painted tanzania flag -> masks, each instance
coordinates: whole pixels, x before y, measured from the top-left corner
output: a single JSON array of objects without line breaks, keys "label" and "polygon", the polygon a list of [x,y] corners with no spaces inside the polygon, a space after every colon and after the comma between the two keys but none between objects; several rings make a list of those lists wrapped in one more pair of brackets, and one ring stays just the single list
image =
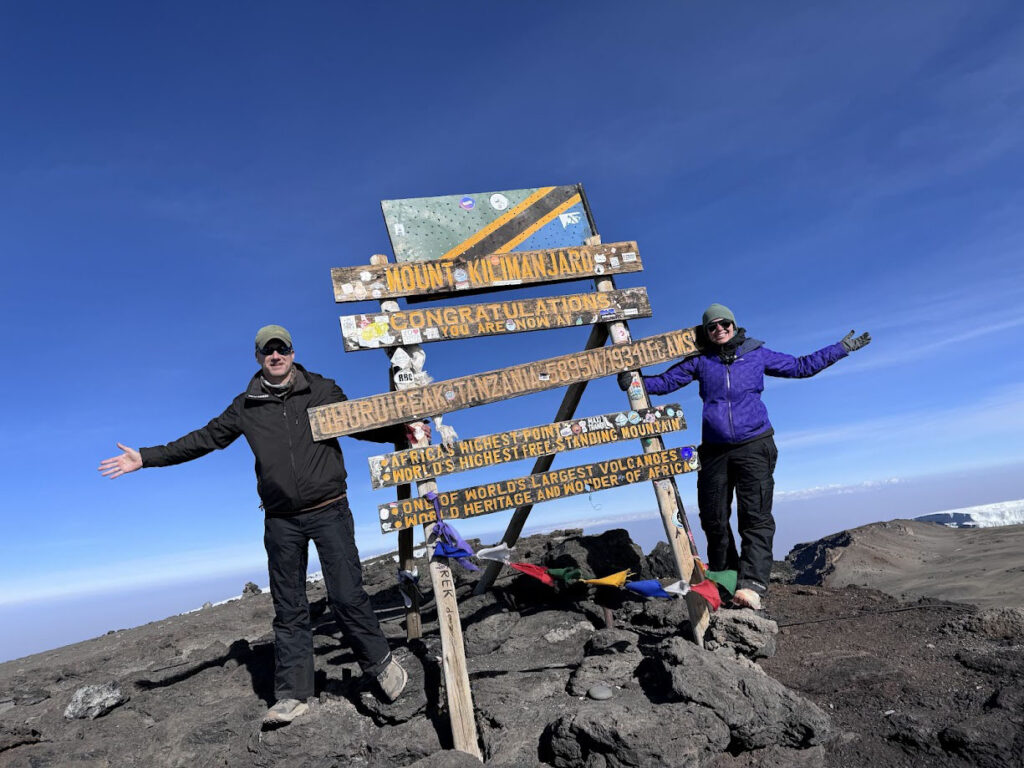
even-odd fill
[{"label": "painted tanzania flag", "polygon": [[401,262],[474,257],[516,250],[541,250],[582,245],[594,233],[584,205],[582,185],[556,186],[421,198],[411,198],[380,201],[396,260]]}]

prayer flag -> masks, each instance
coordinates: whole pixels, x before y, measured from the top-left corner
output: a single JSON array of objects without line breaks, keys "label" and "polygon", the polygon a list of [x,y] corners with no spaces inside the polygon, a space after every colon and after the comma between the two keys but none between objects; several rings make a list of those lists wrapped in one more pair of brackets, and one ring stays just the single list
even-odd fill
[{"label": "prayer flag", "polygon": [[690,591],[690,585],[681,581],[677,581],[664,587],[664,590],[669,593],[679,596],[683,596]]},{"label": "prayer flag", "polygon": [[717,610],[721,605],[721,598],[719,593],[717,584],[709,580],[705,580],[697,584],[692,584],[690,587],[691,591],[697,592],[707,601],[712,610]]},{"label": "prayer flag", "polygon": [[706,571],[705,578],[714,582],[720,585],[730,594],[734,594],[736,590],[737,580],[737,571],[733,570],[724,570],[720,571]]},{"label": "prayer flag", "polygon": [[507,564],[513,568],[537,579],[550,586],[555,586],[554,580],[548,573],[548,568],[527,563],[513,563],[511,562]]},{"label": "prayer flag", "polygon": [[458,533],[456,529],[439,517],[438,521],[434,527],[433,532],[436,537],[434,556],[453,558],[462,566],[468,570],[475,571],[480,569],[467,559],[474,554],[472,549]]},{"label": "prayer flag", "polygon": [[613,586],[621,588],[625,583],[626,578],[633,573],[627,569],[604,577],[592,579],[583,579],[583,582],[598,585],[602,585]]},{"label": "prayer flag", "polygon": [[507,564],[510,562],[512,552],[514,551],[514,547],[510,548],[506,543],[502,542],[496,546],[478,549],[475,555],[477,559],[482,559],[500,562]]},{"label": "prayer flag", "polygon": [[399,590],[402,596],[405,607],[408,608],[412,606],[413,600],[412,601],[413,594],[419,594],[418,581],[418,571],[415,567],[412,571],[402,569],[398,571]]},{"label": "prayer flag", "polygon": [[555,578],[559,579],[568,585],[580,580],[582,574],[580,568],[569,567],[564,568],[547,568],[548,574]]},{"label": "prayer flag", "polygon": [[652,579],[632,582],[629,582],[624,585],[626,589],[648,597],[670,598],[672,595],[665,591],[659,581]]}]

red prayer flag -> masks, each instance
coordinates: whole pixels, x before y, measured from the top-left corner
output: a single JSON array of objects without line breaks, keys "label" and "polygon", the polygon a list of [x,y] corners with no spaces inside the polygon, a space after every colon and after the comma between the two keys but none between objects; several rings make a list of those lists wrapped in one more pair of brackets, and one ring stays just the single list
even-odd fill
[{"label": "red prayer flag", "polygon": [[698,593],[708,602],[712,610],[717,610],[721,605],[721,598],[718,589],[718,585],[714,582],[709,580],[705,580],[701,582],[690,586],[691,591]]},{"label": "red prayer flag", "polygon": [[550,586],[555,586],[554,580],[548,573],[546,567],[525,563],[508,563],[509,566],[535,578]]}]

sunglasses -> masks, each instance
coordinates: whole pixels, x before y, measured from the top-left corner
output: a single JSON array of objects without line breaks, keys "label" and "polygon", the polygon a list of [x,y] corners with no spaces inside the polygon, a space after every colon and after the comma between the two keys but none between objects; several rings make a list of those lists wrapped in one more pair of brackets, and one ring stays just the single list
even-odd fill
[{"label": "sunglasses", "polygon": [[280,342],[271,342],[256,350],[263,356],[268,356],[276,352],[284,356],[291,354],[293,352],[293,348]]},{"label": "sunglasses", "polygon": [[729,320],[723,319],[710,322],[705,327],[709,332],[719,328],[723,330],[727,330],[734,324]]}]

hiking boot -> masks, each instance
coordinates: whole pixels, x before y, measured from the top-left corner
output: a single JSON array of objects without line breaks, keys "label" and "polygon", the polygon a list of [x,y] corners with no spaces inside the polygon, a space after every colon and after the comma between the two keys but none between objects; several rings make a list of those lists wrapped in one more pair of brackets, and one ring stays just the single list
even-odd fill
[{"label": "hiking boot", "polygon": [[762,605],[761,596],[754,590],[747,588],[740,588],[734,594],[732,600],[732,606],[742,608],[749,608],[753,610],[762,610]]},{"label": "hiking boot", "polygon": [[282,725],[287,724],[308,711],[309,707],[305,702],[295,699],[289,698],[278,701],[268,710],[263,719],[263,724],[274,725]]},{"label": "hiking boot", "polygon": [[406,685],[408,679],[408,675],[405,669],[392,657],[387,666],[377,676],[377,680],[385,696],[389,702],[393,702],[400,696]]}]

